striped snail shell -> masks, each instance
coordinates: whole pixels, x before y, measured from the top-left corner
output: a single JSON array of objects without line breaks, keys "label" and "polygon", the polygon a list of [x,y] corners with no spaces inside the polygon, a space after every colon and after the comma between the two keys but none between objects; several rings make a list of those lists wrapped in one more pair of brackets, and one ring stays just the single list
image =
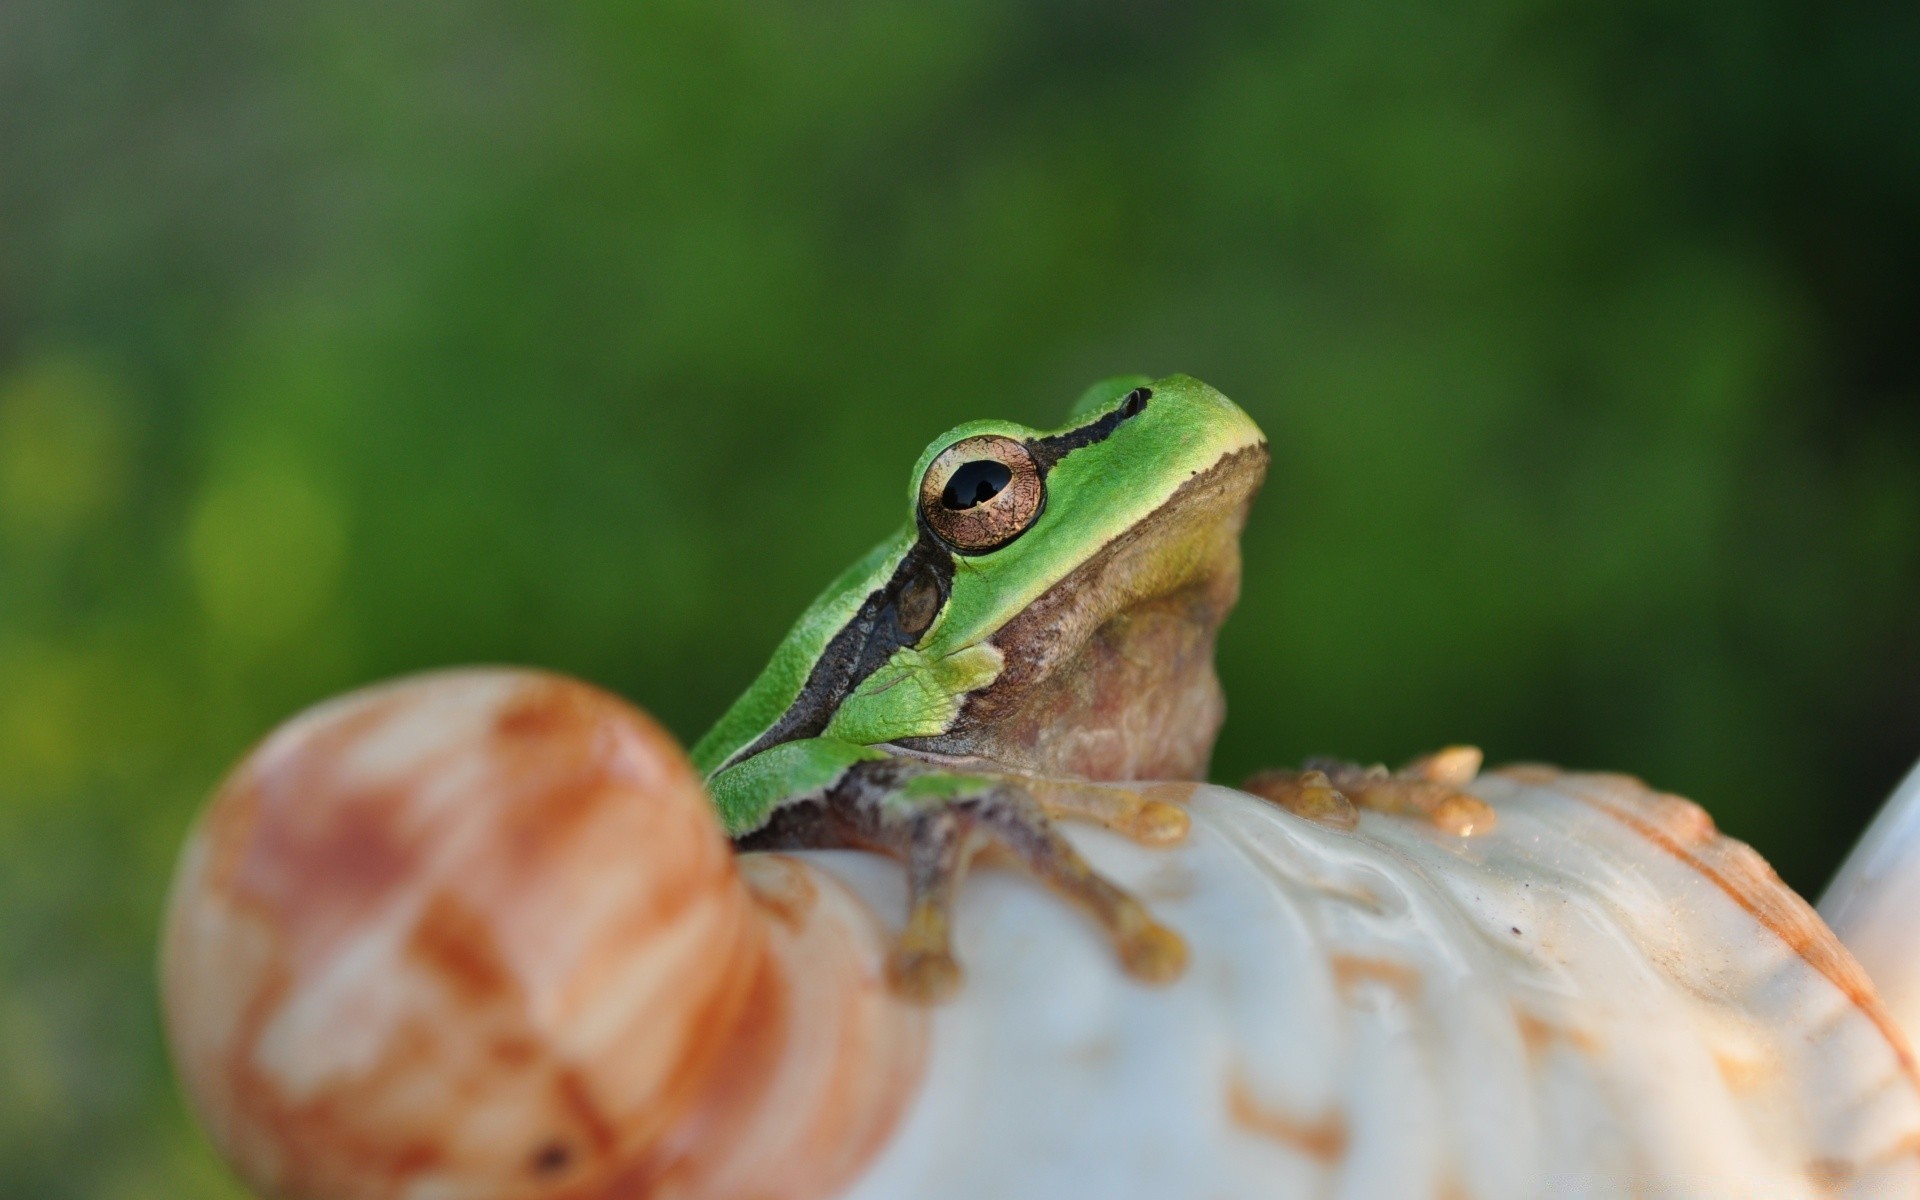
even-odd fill
[{"label": "striped snail shell", "polygon": [[163,938],[163,990],[171,1047],[197,1113],[230,1163],[262,1195],[320,1200],[379,1198],[832,1195],[870,1155],[916,1090],[926,1047],[926,1014],[891,997],[881,979],[882,932],[868,911],[831,877],[787,859],[762,857],[741,870],[680,750],[652,720],[601,690],[527,670],[466,670],[418,677],[337,698],[288,723],[252,752],[222,787],[182,851]]}]

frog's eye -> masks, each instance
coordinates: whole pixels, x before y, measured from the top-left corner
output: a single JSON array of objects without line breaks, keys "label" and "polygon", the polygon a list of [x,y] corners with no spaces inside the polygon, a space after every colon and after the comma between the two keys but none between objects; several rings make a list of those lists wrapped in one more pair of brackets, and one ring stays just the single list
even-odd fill
[{"label": "frog's eye", "polygon": [[919,489],[920,510],[926,525],[946,544],[963,554],[984,553],[1007,544],[1031,527],[1043,508],[1045,491],[1039,467],[1028,448],[1017,440],[995,434],[962,439],[939,454],[926,471]]}]

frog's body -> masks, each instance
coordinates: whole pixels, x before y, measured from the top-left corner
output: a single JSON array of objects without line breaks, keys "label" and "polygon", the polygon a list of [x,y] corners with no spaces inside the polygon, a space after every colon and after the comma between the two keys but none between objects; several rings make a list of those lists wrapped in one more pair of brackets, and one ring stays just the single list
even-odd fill
[{"label": "frog's body", "polygon": [[998,845],[1092,910],[1114,934],[1128,963],[1145,976],[1176,974],[1182,960],[1179,940],[1092,873],[1050,825],[1049,815],[1089,816],[1151,842],[1184,832],[1184,814],[1100,782],[1202,778],[1224,707],[1213,667],[1214,635],[1238,596],[1240,527],[1268,464],[1265,437],[1246,414],[1204,383],[1180,376],[1110,380],[1087,391],[1067,427],[1049,434],[1000,421],[965,424],[932,444],[913,472],[910,524],[844,574],[802,616],[761,675],[693,751],[730,835],[748,845],[863,845],[906,858],[915,907],[893,969],[908,990],[937,995],[958,978],[946,944],[946,907],[967,859],[980,845]]}]

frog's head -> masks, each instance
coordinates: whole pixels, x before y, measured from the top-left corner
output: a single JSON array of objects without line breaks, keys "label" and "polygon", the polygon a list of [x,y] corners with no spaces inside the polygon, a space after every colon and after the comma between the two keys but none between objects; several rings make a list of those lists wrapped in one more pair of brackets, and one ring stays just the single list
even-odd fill
[{"label": "frog's head", "polygon": [[998,651],[1003,664],[991,683],[969,693],[945,733],[902,741],[911,748],[1041,772],[1101,779],[1200,777],[1225,710],[1213,666],[1214,635],[1239,594],[1241,526],[1269,461],[1265,437],[1249,417],[1219,392],[1190,377],[1112,379],[1087,391],[1067,427],[1047,433],[1003,422],[974,422],[952,431],[931,445],[914,470],[912,495],[921,542],[944,549],[953,566],[944,605],[919,646],[936,659],[986,642]]}]

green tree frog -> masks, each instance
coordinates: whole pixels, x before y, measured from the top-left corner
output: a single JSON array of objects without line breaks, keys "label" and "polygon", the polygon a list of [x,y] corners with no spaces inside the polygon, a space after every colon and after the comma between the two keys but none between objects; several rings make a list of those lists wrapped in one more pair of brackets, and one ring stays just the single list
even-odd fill
[{"label": "green tree frog", "polygon": [[[1051,823],[1058,817],[1088,818],[1149,845],[1184,837],[1187,814],[1154,790],[1119,786],[1130,780],[1201,781],[1225,707],[1213,665],[1216,633],[1239,595],[1241,526],[1269,463],[1267,438],[1245,412],[1204,382],[1179,376],[1111,378],[1085,391],[1064,428],[1043,432],[999,420],[966,423],[935,440],[912,469],[906,526],[842,574],[800,617],[764,670],[692,752],[728,834],[743,848],[861,847],[904,860],[910,909],[887,968],[896,989],[927,1001],[949,994],[961,977],[949,943],[949,907],[971,857],[985,849],[1011,860],[1086,910],[1103,926],[1128,971],[1151,982],[1176,978],[1186,962],[1185,942],[1092,868]],[[1316,813],[1343,799],[1321,772],[1264,776],[1266,793]],[[1368,795],[1388,796],[1397,784],[1370,776]]]}]

